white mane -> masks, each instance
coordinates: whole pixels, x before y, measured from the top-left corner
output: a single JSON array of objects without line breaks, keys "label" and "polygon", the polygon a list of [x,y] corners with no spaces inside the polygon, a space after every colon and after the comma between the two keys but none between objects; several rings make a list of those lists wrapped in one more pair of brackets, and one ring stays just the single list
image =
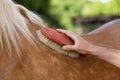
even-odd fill
[{"label": "white mane", "polygon": [[[20,33],[21,32],[28,41],[30,41],[30,43],[34,44],[34,38],[30,31],[29,30],[27,25],[27,21],[24,18],[22,14],[21,16],[20,10],[23,10],[28,18],[30,19],[28,20],[32,20],[30,21],[40,26],[43,26],[44,28],[44,24],[40,18],[41,17],[39,17],[33,13],[28,10],[24,7],[20,5],[16,4],[13,2],[11,1],[13,0],[0,0],[0,49],[3,50],[3,48],[7,50],[6,51],[10,57],[11,53],[12,55],[12,48],[11,48],[13,44],[13,47],[16,49],[17,53],[20,53],[21,52],[18,45],[20,43],[17,41],[20,41],[19,36],[17,32],[18,29]],[[17,55],[20,56],[19,54]]]}]

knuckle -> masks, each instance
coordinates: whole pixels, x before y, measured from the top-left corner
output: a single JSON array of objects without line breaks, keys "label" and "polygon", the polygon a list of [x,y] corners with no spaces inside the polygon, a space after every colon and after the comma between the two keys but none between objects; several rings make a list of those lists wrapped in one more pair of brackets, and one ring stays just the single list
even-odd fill
[{"label": "knuckle", "polygon": [[67,31],[68,33],[72,33],[72,31],[68,30]]},{"label": "knuckle", "polygon": [[74,48],[77,49],[79,48],[79,45],[75,45]]},{"label": "knuckle", "polygon": [[76,37],[79,38],[81,36],[77,34],[76,33]]}]

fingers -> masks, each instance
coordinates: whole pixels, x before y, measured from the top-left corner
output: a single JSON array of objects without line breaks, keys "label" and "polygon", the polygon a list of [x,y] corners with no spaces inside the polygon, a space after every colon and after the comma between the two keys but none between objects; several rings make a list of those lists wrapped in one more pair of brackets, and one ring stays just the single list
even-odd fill
[{"label": "fingers", "polygon": [[74,40],[75,44],[73,45],[69,45],[63,46],[64,51],[65,50],[69,50],[67,51],[72,50],[76,50],[78,48],[79,42],[79,35],[76,34],[70,31],[59,29],[56,30],[58,31],[65,34],[70,37],[70,38]]},{"label": "fingers", "polygon": [[65,50],[69,50],[67,51],[71,50],[75,50],[74,47],[75,46],[68,45],[67,46],[63,46],[64,51]]},{"label": "fingers", "polygon": [[56,30],[65,34],[74,40],[77,40],[76,36],[78,36],[78,35],[70,31],[59,29]]},{"label": "fingers", "polygon": [[75,34],[72,32],[67,30],[57,29],[57,31],[67,34]]}]

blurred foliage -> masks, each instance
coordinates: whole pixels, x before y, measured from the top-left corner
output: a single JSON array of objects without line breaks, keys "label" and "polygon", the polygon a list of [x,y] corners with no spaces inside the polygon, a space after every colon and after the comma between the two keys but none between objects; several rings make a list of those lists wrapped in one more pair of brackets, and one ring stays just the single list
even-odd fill
[{"label": "blurred foliage", "polygon": [[49,5],[49,1],[51,0],[16,0],[18,3],[23,5],[29,9],[33,11],[37,11],[39,13],[46,13],[48,11]]},{"label": "blurred foliage", "polygon": [[[88,1],[88,3],[86,3],[82,11],[82,15],[85,16],[95,16],[106,15],[107,16],[112,15],[116,15],[120,14],[120,0],[92,0],[94,1],[90,0],[92,1]],[[103,2],[106,1],[108,2]]]},{"label": "blurred foliage", "polygon": [[86,2],[86,0],[74,0],[76,1],[72,0],[51,0],[50,5],[51,5],[49,11],[49,13],[53,16],[58,19],[60,24],[67,29],[74,30],[73,23],[72,24],[72,19],[73,17],[81,15],[81,12],[83,7]]},{"label": "blurred foliage", "polygon": [[120,0],[15,0],[19,3],[23,5],[29,9],[33,11],[35,11],[39,13],[48,24],[48,26],[53,26],[67,29],[72,30],[74,31],[74,27],[72,19],[75,17],[82,16],[86,16],[84,17],[90,16],[94,16],[107,15],[105,16],[112,15],[119,15],[120,13]]}]

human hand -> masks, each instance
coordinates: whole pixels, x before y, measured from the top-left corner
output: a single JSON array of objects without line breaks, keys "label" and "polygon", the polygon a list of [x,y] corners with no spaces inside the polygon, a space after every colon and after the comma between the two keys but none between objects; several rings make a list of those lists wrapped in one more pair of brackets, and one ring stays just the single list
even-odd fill
[{"label": "human hand", "polygon": [[57,31],[58,31],[65,34],[72,39],[75,43],[74,45],[67,45],[63,46],[64,51],[65,50],[69,50],[76,51],[79,53],[83,54],[87,54],[89,52],[93,45],[84,39],[79,35],[67,30],[57,29]]}]

